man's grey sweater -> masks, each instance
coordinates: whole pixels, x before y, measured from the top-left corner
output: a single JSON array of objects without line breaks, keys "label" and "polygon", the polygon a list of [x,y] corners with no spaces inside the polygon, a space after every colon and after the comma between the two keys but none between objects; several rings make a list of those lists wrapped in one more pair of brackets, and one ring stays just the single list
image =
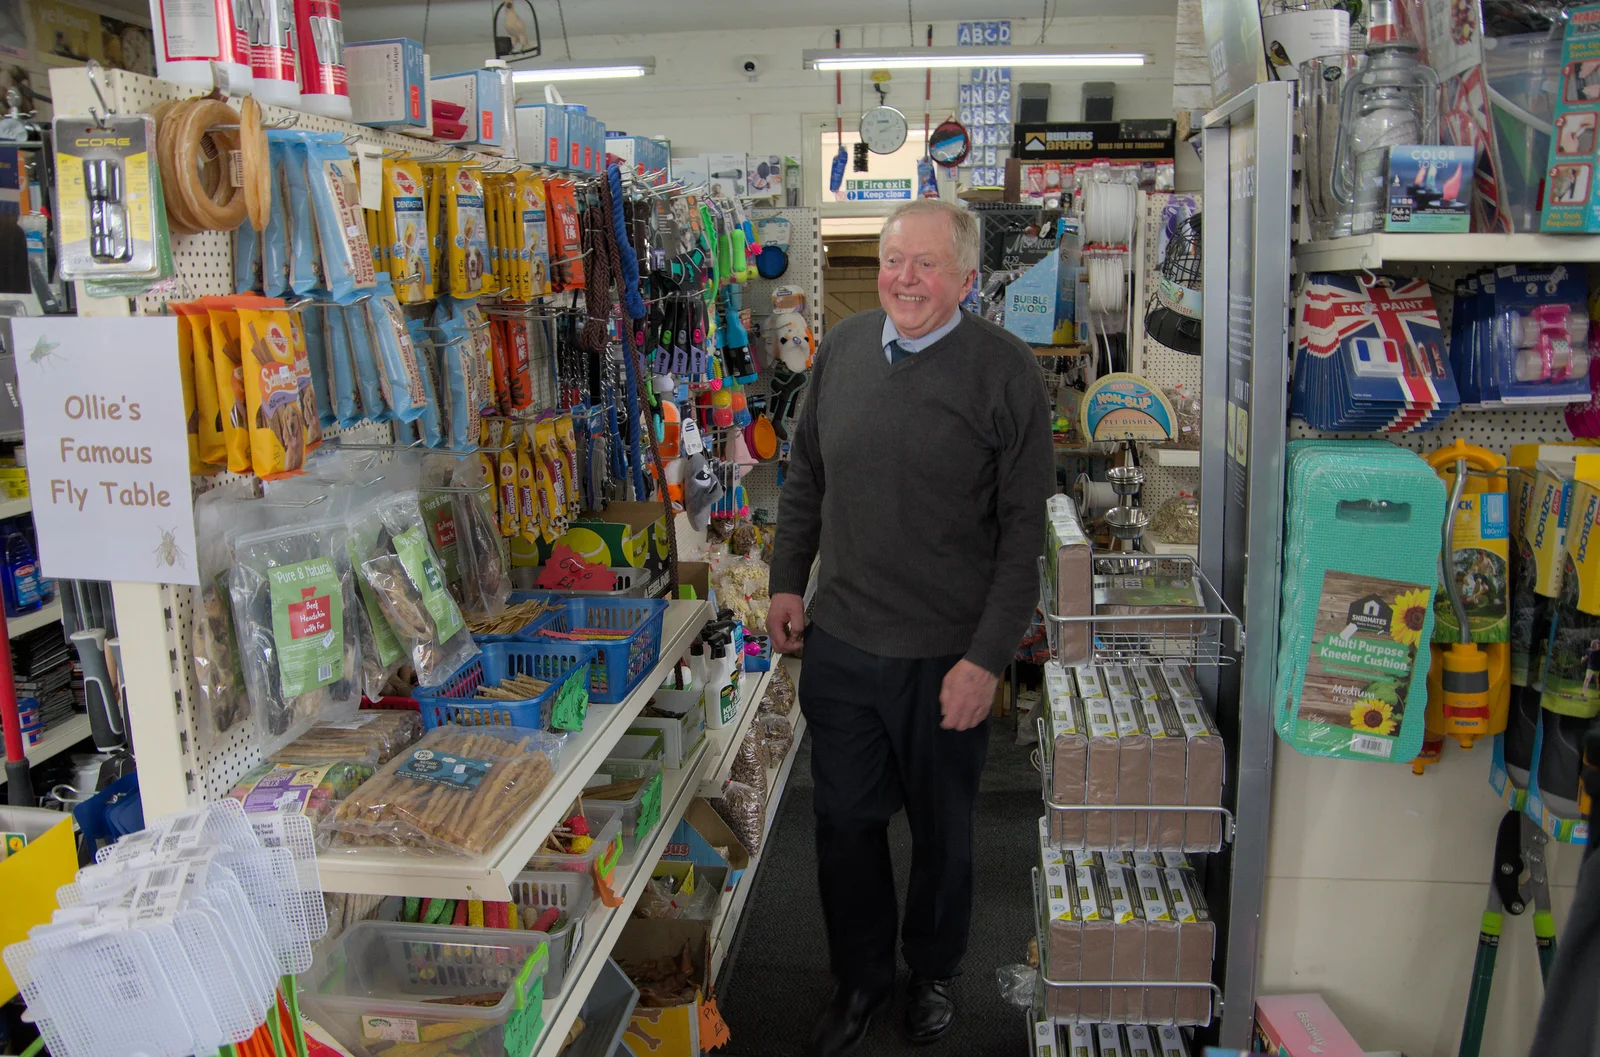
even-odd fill
[{"label": "man's grey sweater", "polygon": [[827,632],[872,655],[908,658],[959,655],[994,674],[1004,670],[1026,632],[1038,598],[1036,562],[1046,535],[1046,500],[1055,488],[1050,410],[1043,381],[1031,349],[998,327],[971,314],[937,343],[890,366],[881,343],[885,312],[879,309],[855,314],[827,333],[817,353],[782,492],[770,592],[804,594],[814,556],[821,550],[820,576],[812,616]]}]

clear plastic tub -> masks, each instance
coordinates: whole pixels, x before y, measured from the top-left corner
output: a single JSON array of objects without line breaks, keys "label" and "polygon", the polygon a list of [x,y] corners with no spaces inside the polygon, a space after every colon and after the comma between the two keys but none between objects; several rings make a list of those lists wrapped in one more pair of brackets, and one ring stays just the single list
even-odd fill
[{"label": "clear plastic tub", "polygon": [[[606,783],[619,783],[641,778],[646,780],[630,799],[604,800],[585,795],[585,813],[597,812],[620,822],[624,851],[624,861],[631,862],[660,821],[662,808],[663,767],[660,761],[610,758],[602,763],[596,775],[606,775]],[[601,783],[591,780],[591,788]]]},{"label": "clear plastic tub", "polygon": [[583,853],[572,855],[540,851],[533,854],[526,865],[526,871],[556,871],[578,873],[590,876],[598,884],[602,882],[609,886],[613,885],[615,868],[624,855],[624,844],[621,833],[621,823],[606,813],[593,812],[586,802],[584,813],[594,840],[589,849]]},{"label": "clear plastic tub", "polygon": [[557,908],[566,920],[560,927],[546,930],[550,946],[550,962],[545,978],[545,996],[552,998],[561,993],[572,958],[581,945],[584,932],[584,920],[592,900],[592,885],[588,878],[568,871],[523,871],[509,885],[521,922],[531,924],[548,908]]},{"label": "clear plastic tub", "polygon": [[585,1025],[585,1031],[562,1053],[562,1057],[609,1057],[616,1052],[631,1057],[621,1040],[637,1005],[640,992],[614,961],[608,958],[596,979],[579,1014]]},{"label": "clear plastic tub", "polygon": [[[363,920],[348,929],[304,977],[300,998],[308,1014],[356,1057],[377,1057],[403,1043],[444,1042],[440,1051],[467,1057],[500,1057],[531,1052],[543,1028],[542,1007],[549,946],[545,934]],[[487,1007],[450,1004],[439,1000],[496,993],[504,992],[497,1002]]]}]

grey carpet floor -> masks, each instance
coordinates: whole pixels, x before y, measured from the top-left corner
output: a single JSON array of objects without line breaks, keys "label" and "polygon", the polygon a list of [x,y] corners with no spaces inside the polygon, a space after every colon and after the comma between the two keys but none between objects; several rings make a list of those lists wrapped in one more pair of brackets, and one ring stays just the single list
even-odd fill
[{"label": "grey carpet floor", "polygon": [[[809,737],[803,739],[741,922],[717,986],[719,1004],[733,1036],[722,1057],[801,1057],[804,1043],[833,990],[816,882]],[[1034,935],[1030,869],[1038,861],[1037,820],[1042,813],[1039,778],[1028,762],[1029,747],[1015,746],[1012,720],[994,721],[978,812],[974,914],[968,953],[956,993],[958,1012],[955,1028],[936,1044],[914,1049],[899,1034],[901,994],[888,1012],[879,1015],[857,1055],[867,1057],[914,1052],[931,1057],[1021,1057],[1029,1053],[1023,1012],[1001,1001],[994,976],[997,966],[1022,961],[1028,939]],[[911,854],[909,832],[902,813],[891,826],[889,836],[902,900]]]}]

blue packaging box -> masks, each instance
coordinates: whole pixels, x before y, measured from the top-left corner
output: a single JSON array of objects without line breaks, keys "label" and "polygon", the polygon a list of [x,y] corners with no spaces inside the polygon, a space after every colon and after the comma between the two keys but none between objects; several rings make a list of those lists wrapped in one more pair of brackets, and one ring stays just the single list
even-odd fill
[{"label": "blue packaging box", "polygon": [[462,106],[467,110],[463,119],[467,126],[466,135],[457,143],[502,146],[506,139],[506,120],[502,70],[476,70],[462,73],[433,76],[430,86],[432,97]]},{"label": "blue packaging box", "polygon": [[347,43],[343,52],[354,123],[377,127],[407,126],[427,128],[429,100],[423,48],[419,42],[407,37]]},{"label": "blue packaging box", "polygon": [[519,160],[528,164],[551,168],[565,168],[568,155],[569,112],[559,104],[542,103],[516,106],[515,119],[517,123]]},{"label": "blue packaging box", "polygon": [[1435,233],[1467,233],[1471,228],[1470,206],[1473,190],[1476,149],[1471,146],[1390,146],[1387,163],[1387,204],[1383,228],[1390,232]]}]

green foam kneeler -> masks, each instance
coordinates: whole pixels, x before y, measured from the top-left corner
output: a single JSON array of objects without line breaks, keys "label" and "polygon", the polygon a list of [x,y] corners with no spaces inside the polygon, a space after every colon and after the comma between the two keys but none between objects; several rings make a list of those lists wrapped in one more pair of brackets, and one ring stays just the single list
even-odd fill
[{"label": "green foam kneeler", "polygon": [[1395,762],[1410,762],[1421,748],[1440,537],[1447,501],[1444,483],[1419,456],[1384,442],[1308,441],[1289,445],[1286,473],[1286,510],[1277,684],[1274,689],[1274,717],[1279,736],[1303,754]]}]

